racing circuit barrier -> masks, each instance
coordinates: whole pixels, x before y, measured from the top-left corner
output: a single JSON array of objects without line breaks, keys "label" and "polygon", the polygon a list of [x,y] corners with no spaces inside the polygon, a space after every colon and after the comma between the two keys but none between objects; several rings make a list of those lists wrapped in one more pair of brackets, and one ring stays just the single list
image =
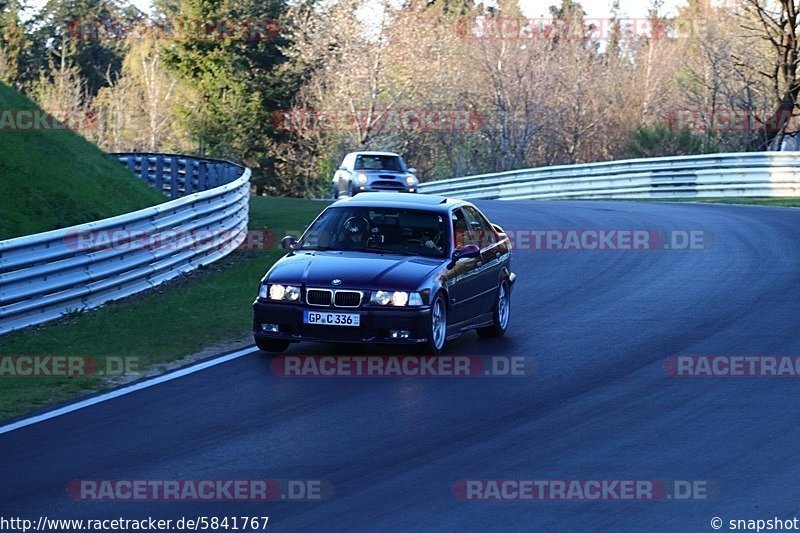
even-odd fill
[{"label": "racing circuit barrier", "polygon": [[420,184],[419,193],[438,194],[467,199],[654,199],[736,197],[779,197],[800,196],[800,152],[751,152],[655,158],[536,168],[440,180]]},{"label": "racing circuit barrier", "polygon": [[[222,258],[242,243],[247,234],[250,169],[226,161],[167,154],[130,153],[114,155],[140,178],[172,198],[165,203],[106,219],[61,229],[0,241],[0,335],[104,304],[151,288],[182,274]],[[84,235],[123,235],[122,241],[95,243],[85,246],[81,244]],[[175,238],[186,234],[214,236],[213,245]]]}]

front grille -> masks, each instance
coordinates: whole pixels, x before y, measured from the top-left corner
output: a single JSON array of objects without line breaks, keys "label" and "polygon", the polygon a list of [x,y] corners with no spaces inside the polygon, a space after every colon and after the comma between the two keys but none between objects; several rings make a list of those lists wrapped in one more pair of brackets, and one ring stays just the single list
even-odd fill
[{"label": "front grille", "polygon": [[332,301],[332,291],[325,289],[308,289],[306,296],[308,304],[312,305],[323,306],[330,306]]},{"label": "front grille", "polygon": [[376,181],[372,183],[372,187],[378,189],[395,190],[404,188],[404,185],[400,182],[380,181]]},{"label": "front grille", "polygon": [[361,304],[362,295],[360,292],[354,291],[336,291],[335,296],[335,305],[338,307],[357,307]]}]

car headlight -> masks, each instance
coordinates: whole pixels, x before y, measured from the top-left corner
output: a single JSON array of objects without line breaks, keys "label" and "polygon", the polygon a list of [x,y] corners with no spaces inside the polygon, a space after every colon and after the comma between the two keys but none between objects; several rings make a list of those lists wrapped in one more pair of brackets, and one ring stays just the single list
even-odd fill
[{"label": "car headlight", "polygon": [[413,185],[417,183],[417,177],[412,174],[408,174],[406,177],[406,183],[409,185]]},{"label": "car headlight", "polygon": [[376,303],[380,305],[386,305],[390,303],[392,299],[392,293],[388,291],[376,291],[372,293],[371,299],[371,303]]},{"label": "car headlight", "polygon": [[391,291],[373,291],[370,299],[370,303],[386,306],[388,305],[400,307],[407,306],[419,306],[423,305],[423,302],[421,294],[417,292]]},{"label": "car headlight", "polygon": [[357,180],[359,184],[363,184],[362,185],[367,183],[368,179],[367,175],[364,173],[359,173],[357,176]]},{"label": "car headlight", "polygon": [[397,291],[393,293],[391,302],[393,306],[406,306],[408,302],[409,296],[407,292]]},{"label": "car headlight", "polygon": [[269,298],[272,300],[283,300],[285,293],[285,286],[278,284],[274,284],[269,287]]},{"label": "car headlight", "polygon": [[286,288],[284,298],[290,301],[296,301],[300,299],[300,288],[293,286],[287,286]]},{"label": "car headlight", "polygon": [[286,286],[279,284],[273,284],[269,285],[262,285],[259,295],[262,298],[267,298],[278,301],[283,300],[294,301],[298,301],[300,297],[300,288],[293,286]]}]

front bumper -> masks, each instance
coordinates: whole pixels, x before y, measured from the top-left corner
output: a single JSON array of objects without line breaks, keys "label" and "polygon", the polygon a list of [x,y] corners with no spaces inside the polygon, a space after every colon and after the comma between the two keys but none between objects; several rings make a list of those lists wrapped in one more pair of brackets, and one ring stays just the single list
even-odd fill
[{"label": "front bumper", "polygon": [[412,193],[416,193],[418,189],[418,185],[409,186],[404,184],[401,188],[398,183],[369,183],[362,185],[357,185],[359,192],[389,192]]},{"label": "front bumper", "polygon": [[[380,308],[363,306],[358,308],[326,308],[303,305],[270,303],[256,300],[253,305],[254,312],[253,335],[260,339],[319,342],[402,344],[418,344],[426,341],[430,322],[430,306],[407,308]],[[356,327],[303,324],[303,314],[305,310],[319,312],[359,313],[360,317],[360,325]],[[390,330],[402,330],[411,332],[407,339],[390,338]],[[261,324],[278,324],[279,332],[266,332],[262,330]]]}]

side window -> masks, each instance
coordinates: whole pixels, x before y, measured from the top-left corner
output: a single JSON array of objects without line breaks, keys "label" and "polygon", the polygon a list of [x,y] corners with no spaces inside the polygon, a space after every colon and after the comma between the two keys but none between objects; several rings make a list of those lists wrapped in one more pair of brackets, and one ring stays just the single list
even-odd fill
[{"label": "side window", "polygon": [[452,223],[454,244],[456,249],[462,248],[468,244],[476,244],[474,235],[470,228],[469,223],[461,208],[454,210],[451,219]]},{"label": "side window", "polygon": [[475,237],[473,244],[477,244],[482,249],[492,245],[497,242],[496,236],[493,228],[477,209],[471,206],[465,206],[463,209],[469,225]]}]

